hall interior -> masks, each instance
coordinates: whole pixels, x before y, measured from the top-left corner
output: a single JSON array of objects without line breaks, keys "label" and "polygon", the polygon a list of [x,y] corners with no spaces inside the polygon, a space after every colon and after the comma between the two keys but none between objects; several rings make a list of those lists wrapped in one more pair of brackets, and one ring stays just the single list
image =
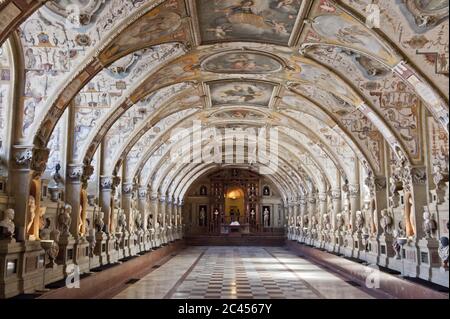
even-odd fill
[{"label": "hall interior", "polygon": [[[448,298],[449,206],[449,19],[449,0],[132,0],[2,0],[0,8],[0,298],[162,298],[284,298],[289,299]],[[69,290],[73,278],[85,288]],[[104,287],[102,294],[91,287]]]}]

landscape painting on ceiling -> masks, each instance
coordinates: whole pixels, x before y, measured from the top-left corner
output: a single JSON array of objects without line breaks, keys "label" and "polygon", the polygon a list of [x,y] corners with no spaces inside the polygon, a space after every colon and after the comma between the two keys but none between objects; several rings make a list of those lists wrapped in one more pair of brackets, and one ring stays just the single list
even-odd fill
[{"label": "landscape painting on ceiling", "polygon": [[212,104],[214,106],[245,106],[243,105],[251,106],[268,107],[273,92],[274,86],[273,84],[258,82],[214,82],[209,85],[210,89]]},{"label": "landscape painting on ceiling", "polygon": [[203,70],[216,73],[233,73],[256,74],[261,74],[279,72],[282,68],[281,63],[275,59],[265,54],[243,52],[233,52],[221,53],[214,55],[206,60],[203,64]]},{"label": "landscape painting on ceiling", "polygon": [[289,39],[294,27],[301,3],[301,0],[197,0],[197,9],[199,13],[199,21],[202,39],[204,43],[218,42],[223,41],[251,41],[270,42],[283,45],[288,45]]}]

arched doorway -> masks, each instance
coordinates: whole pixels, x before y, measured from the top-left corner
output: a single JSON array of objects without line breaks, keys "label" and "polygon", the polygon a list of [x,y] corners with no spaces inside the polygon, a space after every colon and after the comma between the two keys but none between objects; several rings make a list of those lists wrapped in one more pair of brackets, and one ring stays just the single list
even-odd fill
[{"label": "arched doorway", "polygon": [[244,221],[245,213],[245,192],[241,187],[235,186],[234,187],[230,187],[227,191],[225,198],[225,222],[228,223],[237,222],[241,223]]}]

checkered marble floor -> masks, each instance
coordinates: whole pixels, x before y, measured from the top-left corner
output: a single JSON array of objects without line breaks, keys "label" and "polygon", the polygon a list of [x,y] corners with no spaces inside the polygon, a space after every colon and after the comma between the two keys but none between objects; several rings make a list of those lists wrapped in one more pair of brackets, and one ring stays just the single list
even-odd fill
[{"label": "checkered marble floor", "polygon": [[135,298],[152,299],[156,298],[191,299],[313,299],[338,298],[366,299],[372,297],[335,275],[288,251],[283,248],[241,247],[191,247],[182,252],[158,269],[123,291],[115,297],[120,299]]}]

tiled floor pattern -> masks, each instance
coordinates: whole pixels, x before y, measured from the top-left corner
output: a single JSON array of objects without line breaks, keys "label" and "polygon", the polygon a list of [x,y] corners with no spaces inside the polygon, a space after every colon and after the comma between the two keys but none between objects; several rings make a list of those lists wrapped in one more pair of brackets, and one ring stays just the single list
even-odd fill
[{"label": "tiled floor pattern", "polygon": [[278,298],[285,299],[360,298],[372,298],[368,294],[346,282],[342,279],[283,248],[237,247],[190,247],[138,282],[120,293],[116,298],[143,298],[147,299],[162,298],[189,299],[274,299]]}]

